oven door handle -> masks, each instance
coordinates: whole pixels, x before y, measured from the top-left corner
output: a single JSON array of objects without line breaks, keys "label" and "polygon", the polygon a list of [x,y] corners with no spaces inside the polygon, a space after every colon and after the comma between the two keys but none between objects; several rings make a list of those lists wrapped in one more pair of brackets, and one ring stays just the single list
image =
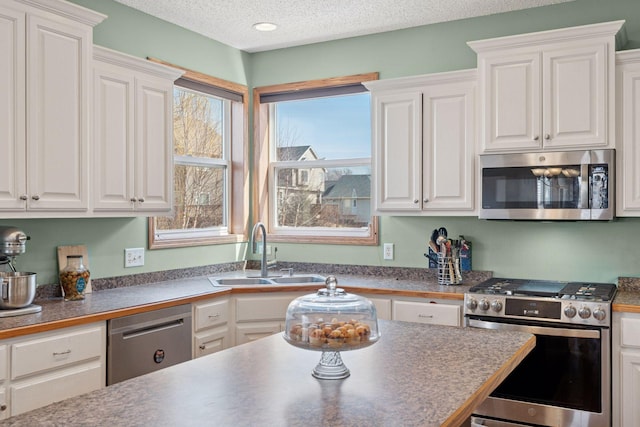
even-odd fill
[{"label": "oven door handle", "polygon": [[540,335],[565,337],[580,338],[600,338],[600,330],[596,329],[591,330],[579,329],[556,328],[548,327],[510,324],[486,321],[474,319],[468,319],[468,325],[471,327],[475,327],[485,329],[489,329],[515,331],[525,332]]}]

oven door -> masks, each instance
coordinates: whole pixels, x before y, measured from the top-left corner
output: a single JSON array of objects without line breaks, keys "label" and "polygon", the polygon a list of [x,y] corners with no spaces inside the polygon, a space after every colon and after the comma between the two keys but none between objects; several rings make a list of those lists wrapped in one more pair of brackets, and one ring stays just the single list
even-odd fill
[{"label": "oven door", "polygon": [[529,332],[536,336],[536,347],[477,409],[476,414],[504,420],[548,426],[569,427],[608,427],[611,421],[610,400],[610,332],[608,328],[574,326],[568,325],[551,325],[541,322],[514,323],[510,319],[507,324],[500,320],[489,321],[478,318],[468,317],[468,326],[489,329],[515,330]]}]

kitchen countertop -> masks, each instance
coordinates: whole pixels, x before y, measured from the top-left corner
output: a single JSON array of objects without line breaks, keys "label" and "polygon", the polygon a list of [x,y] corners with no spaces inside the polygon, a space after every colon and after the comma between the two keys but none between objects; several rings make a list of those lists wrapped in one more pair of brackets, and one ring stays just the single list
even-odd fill
[{"label": "kitchen countertop", "polygon": [[[0,339],[4,339],[76,325],[90,323],[186,303],[190,303],[231,294],[285,292],[314,292],[322,285],[317,283],[302,285],[272,285],[229,288],[213,287],[207,276],[183,278],[139,285],[100,290],[86,295],[85,301],[64,301],[60,298],[49,298],[37,300],[33,302],[44,307],[40,313],[10,317],[0,318]],[[388,276],[357,274],[337,274],[338,286],[352,293],[356,293],[462,301],[464,294],[474,284],[478,283],[488,277],[481,274],[473,276],[461,285],[448,286],[438,285],[434,277],[416,278],[399,278],[392,275]],[[640,313],[640,278],[620,278],[619,289],[612,306],[612,311]],[[252,274],[257,272],[239,270],[231,272],[219,273],[214,277],[244,277],[248,272]],[[295,272],[301,276],[305,272]]]},{"label": "kitchen countertop", "polygon": [[316,380],[311,374],[322,353],[291,346],[278,334],[116,384],[78,397],[53,404],[0,422],[4,426],[102,425],[155,426],[193,425],[244,426],[268,425],[305,426],[459,426],[466,420],[473,410],[520,362],[535,347],[535,336],[525,333],[439,326],[379,320],[381,339],[368,348],[340,353],[351,374],[345,380]]},{"label": "kitchen countertop", "polygon": [[[76,301],[65,301],[61,298],[53,298],[37,300],[33,303],[43,306],[40,313],[0,318],[0,339],[2,339],[114,318],[185,303],[189,303],[231,294],[253,293],[317,291],[323,284],[315,283],[300,285],[272,285],[248,286],[232,288],[214,287],[207,277],[195,277],[96,291],[86,295],[84,300]],[[448,299],[461,301],[471,284],[450,286],[442,286],[429,279],[422,280],[402,279],[360,275],[338,275],[338,286],[352,293],[382,294],[414,297]],[[245,271],[216,274],[216,277],[243,277],[248,273]]]}]

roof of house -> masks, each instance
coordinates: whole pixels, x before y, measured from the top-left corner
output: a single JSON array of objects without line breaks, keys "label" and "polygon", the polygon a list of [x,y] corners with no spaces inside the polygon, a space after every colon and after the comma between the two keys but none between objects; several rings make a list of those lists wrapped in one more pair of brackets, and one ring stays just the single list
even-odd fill
[{"label": "roof of house", "polygon": [[353,190],[355,189],[356,196],[359,198],[368,198],[371,194],[371,180],[370,175],[343,175],[336,181],[331,182],[333,185],[326,183],[327,187],[323,195],[323,198],[349,198],[353,197]]},{"label": "roof of house", "polygon": [[278,160],[283,161],[296,161],[303,160],[303,157],[309,150],[313,156],[312,159],[314,160],[318,158],[316,154],[313,150],[310,145],[304,145],[300,146],[295,146],[277,147],[277,156]]}]

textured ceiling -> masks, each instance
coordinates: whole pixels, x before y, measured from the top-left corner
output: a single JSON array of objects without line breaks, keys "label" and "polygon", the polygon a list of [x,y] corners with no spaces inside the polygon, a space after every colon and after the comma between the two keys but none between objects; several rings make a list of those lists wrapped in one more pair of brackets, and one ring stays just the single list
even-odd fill
[{"label": "textured ceiling", "polygon": [[[121,3],[193,31],[238,49],[250,52],[256,52],[400,29],[454,20],[566,2],[575,0],[325,0],[319,1],[299,0],[115,0]],[[252,25],[259,22],[271,22],[278,25],[278,29],[272,32],[262,33],[253,29]]]}]

